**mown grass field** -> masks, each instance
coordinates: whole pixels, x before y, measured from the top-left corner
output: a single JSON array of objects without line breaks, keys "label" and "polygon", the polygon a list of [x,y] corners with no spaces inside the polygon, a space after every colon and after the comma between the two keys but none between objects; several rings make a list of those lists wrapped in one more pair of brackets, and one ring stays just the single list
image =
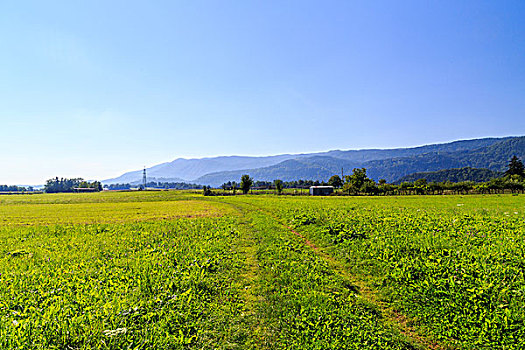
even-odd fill
[{"label": "mown grass field", "polygon": [[205,197],[191,192],[160,191],[16,196],[0,196],[0,349],[436,349],[522,349],[525,336],[525,240],[525,201],[523,196],[326,197],[254,196]]},{"label": "mown grass field", "polygon": [[83,203],[67,204],[57,203],[52,205],[32,204],[25,204],[0,206],[0,225],[31,225],[78,224],[136,222],[164,219],[169,220],[185,217],[211,217],[227,215],[233,212],[230,207],[219,204],[211,204],[203,201],[191,200],[179,201],[146,202],[90,203]]}]

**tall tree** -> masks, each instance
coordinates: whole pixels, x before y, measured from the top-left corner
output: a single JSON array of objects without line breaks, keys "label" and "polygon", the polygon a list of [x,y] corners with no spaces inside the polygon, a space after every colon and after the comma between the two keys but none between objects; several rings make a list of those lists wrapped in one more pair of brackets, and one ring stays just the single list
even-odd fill
[{"label": "tall tree", "polygon": [[516,175],[525,176],[525,168],[523,163],[517,156],[513,156],[508,165],[508,169],[505,173],[505,175],[510,175],[508,176]]},{"label": "tall tree", "polygon": [[242,175],[240,185],[241,191],[242,189],[243,194],[247,194],[253,184],[253,180],[249,175],[245,174],[246,175]]},{"label": "tall tree", "polygon": [[353,168],[353,174],[349,176],[347,174],[345,177],[345,183],[343,187],[343,191],[348,191],[348,193],[352,192],[356,194],[361,191],[363,186],[366,182],[371,181],[366,174],[366,168]]}]

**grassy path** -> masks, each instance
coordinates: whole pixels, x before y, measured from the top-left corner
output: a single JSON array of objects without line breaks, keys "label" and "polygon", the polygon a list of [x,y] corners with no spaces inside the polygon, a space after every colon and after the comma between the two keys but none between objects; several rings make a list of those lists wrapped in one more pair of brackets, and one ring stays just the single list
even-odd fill
[{"label": "grassy path", "polygon": [[399,329],[371,299],[357,293],[358,288],[343,267],[316,246],[269,214],[250,204],[235,202],[233,206],[242,213],[241,232],[237,249],[245,255],[245,269],[241,278],[243,285],[241,296],[245,301],[243,313],[244,323],[251,329],[245,347],[260,349],[405,349],[436,348]]},{"label": "grassy path", "polygon": [[242,348],[257,349],[265,349],[270,347],[267,332],[259,311],[259,304],[265,299],[258,293],[259,277],[259,263],[257,259],[257,244],[254,229],[249,221],[243,217],[241,220],[241,234],[237,244],[237,251],[245,256],[245,268],[243,273],[240,277],[240,297],[244,300],[244,304],[241,316],[242,322],[246,327],[248,336]]},{"label": "grassy path", "polygon": [[[329,266],[331,270],[348,283],[349,290],[357,292],[357,297],[361,299],[366,303],[373,305],[380,312],[384,324],[395,329],[412,344],[417,348],[437,350],[450,348],[440,345],[439,343],[420,334],[418,330],[411,325],[411,320],[380,298],[378,291],[371,288],[367,282],[365,276],[358,276],[350,272],[350,269],[342,262],[330,255],[324,248],[319,246],[307,237],[290,226],[269,211],[256,206],[252,203],[243,202],[244,211],[256,212],[272,219],[276,225],[283,227],[289,232],[300,238],[303,244],[308,247]],[[247,256],[248,267],[253,261],[253,255]],[[251,246],[248,254],[254,254],[255,247]],[[254,275],[247,275],[248,278],[253,279]],[[252,273],[256,270],[251,270]]]},{"label": "grassy path", "polygon": [[[338,277],[333,280],[346,282],[346,292],[354,290],[357,303],[367,304],[379,314],[377,318],[384,329],[394,329],[416,347],[430,349],[523,349],[524,318],[523,305],[524,218],[523,201],[513,196],[468,198],[453,196],[432,201],[425,198],[343,198],[314,198],[237,196],[225,200],[249,208],[247,212],[261,222],[267,219],[266,227],[275,235],[271,244],[279,246],[280,240],[287,239],[302,244],[300,249],[292,243],[284,243],[305,258],[313,254],[320,260],[318,273],[324,274],[325,267]],[[330,285],[318,285],[317,292],[330,294]],[[273,261],[283,258],[277,253]],[[293,255],[284,259],[294,259]]]}]

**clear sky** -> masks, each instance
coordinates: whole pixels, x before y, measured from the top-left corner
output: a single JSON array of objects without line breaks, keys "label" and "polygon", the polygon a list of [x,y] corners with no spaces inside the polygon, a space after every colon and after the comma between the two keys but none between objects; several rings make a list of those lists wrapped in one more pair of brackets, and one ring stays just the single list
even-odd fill
[{"label": "clear sky", "polygon": [[0,184],[40,184],[52,176],[103,179],[181,157],[200,157],[220,155],[263,155],[345,149],[401,147],[487,136],[525,135],[525,1],[456,1],[349,1],[255,1],[129,1],[4,1],[0,2]]}]

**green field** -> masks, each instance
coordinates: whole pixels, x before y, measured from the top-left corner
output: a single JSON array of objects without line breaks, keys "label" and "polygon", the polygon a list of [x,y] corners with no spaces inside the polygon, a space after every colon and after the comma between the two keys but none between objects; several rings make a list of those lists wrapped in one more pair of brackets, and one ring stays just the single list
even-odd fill
[{"label": "green field", "polygon": [[183,191],[150,191],[77,194],[0,195],[0,349],[522,349],[525,336],[525,201],[523,196],[500,195],[474,196],[335,197],[304,197],[266,195],[210,197]]}]

